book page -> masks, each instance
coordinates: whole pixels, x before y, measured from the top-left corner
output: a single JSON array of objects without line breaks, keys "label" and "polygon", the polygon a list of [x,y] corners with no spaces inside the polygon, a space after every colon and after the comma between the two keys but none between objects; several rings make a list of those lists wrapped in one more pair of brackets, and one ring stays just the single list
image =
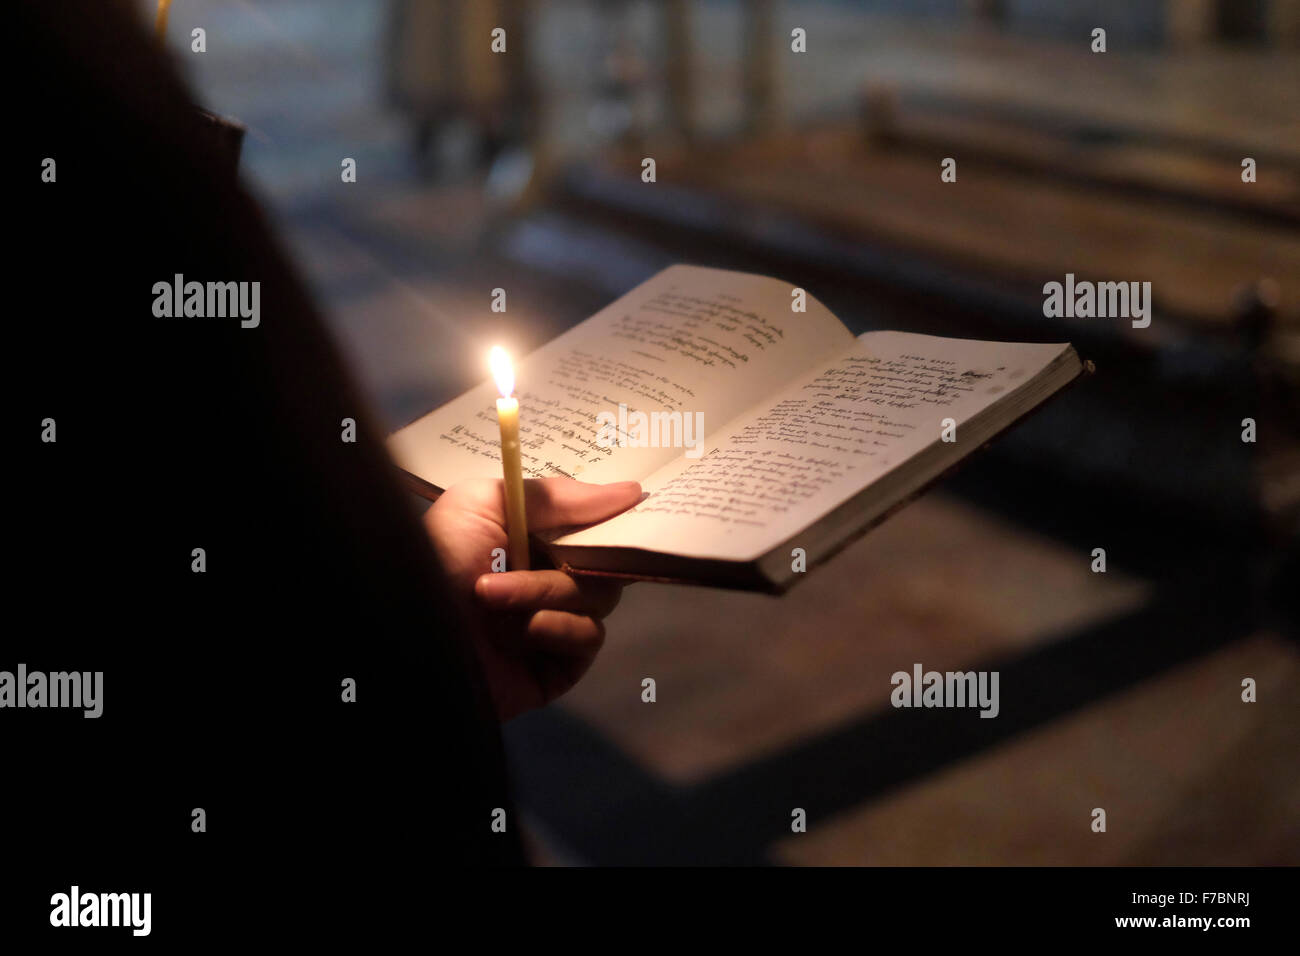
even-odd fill
[{"label": "book page", "polygon": [[[792,312],[792,285],[773,278],[677,264],[659,274],[516,364],[524,477],[571,476],[594,482],[642,479],[683,454],[685,442],[696,441],[769,395],[773,387],[792,379],[818,357],[853,341],[851,333],[823,306],[808,295],[805,312]],[[403,469],[442,489],[467,478],[502,476],[494,384],[487,382],[390,436],[388,449]],[[641,447],[659,434],[654,428],[635,429],[635,413],[677,413],[678,419],[655,419],[680,442],[678,447]],[[597,416],[602,412],[631,426],[618,425],[602,444]],[[693,454],[697,459],[704,449],[698,444]]]},{"label": "book page", "polygon": [[943,338],[895,332],[866,333],[847,348],[831,354],[753,413],[731,422],[697,461],[674,460],[642,483],[650,496],[635,508],[604,523],[557,539],[559,545],[632,547],[702,558],[753,560],[804,529],[849,498],[942,438],[945,418],[954,421],[956,442],[962,441],[962,425],[981,410],[1007,398],[1069,349],[1065,344],[1019,344]]}]

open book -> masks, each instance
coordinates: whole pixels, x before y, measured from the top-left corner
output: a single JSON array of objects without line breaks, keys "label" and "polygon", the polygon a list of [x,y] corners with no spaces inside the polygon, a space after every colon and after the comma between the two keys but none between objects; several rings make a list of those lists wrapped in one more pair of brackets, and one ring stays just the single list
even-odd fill
[{"label": "open book", "polygon": [[[638,480],[648,494],[634,509],[594,526],[552,534],[545,543],[557,565],[576,573],[600,573],[780,592],[952,467],[1081,374],[1084,366],[1070,344],[1022,344],[956,339],[885,331],[854,336],[823,305],[790,284],[767,277],[677,264],[663,271],[516,365],[524,477],[568,476],[591,482]],[[430,498],[461,479],[502,476],[494,384],[487,382],[389,436],[389,449],[417,492]]]}]

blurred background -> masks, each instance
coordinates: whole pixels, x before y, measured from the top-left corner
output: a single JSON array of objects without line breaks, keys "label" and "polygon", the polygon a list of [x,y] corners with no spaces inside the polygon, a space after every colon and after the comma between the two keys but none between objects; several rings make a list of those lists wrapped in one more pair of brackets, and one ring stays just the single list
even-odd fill
[{"label": "blurred background", "polygon": [[[393,430],[482,380],[488,343],[532,350],[674,261],[762,272],[809,289],[856,332],[886,328],[990,339],[1072,341],[1098,372],[781,598],[642,584],[628,589],[590,676],[558,705],[508,724],[505,737],[531,842],[540,863],[1007,864],[1300,864],[1300,560],[1300,0],[752,0],[175,0],[166,42],[205,107],[246,124],[241,173],[275,219],[384,424]],[[931,670],[999,670],[1002,714],[994,721],[965,710],[892,710],[889,675],[916,662]],[[1070,271],[1080,279],[1152,281],[1155,319],[1141,331],[1118,319],[1045,319],[1041,285]],[[808,811],[808,833],[790,833],[792,808]],[[508,313],[489,311],[493,288],[508,290]],[[939,182],[943,158],[957,159],[957,182]],[[657,680],[657,703],[641,702],[641,678]],[[1090,831],[1094,807],[1107,810],[1108,832]],[[641,182],[642,158],[656,159],[657,182]],[[192,29],[206,30],[206,53],[190,52]],[[493,28],[506,29],[506,53],[490,51]],[[1242,702],[1243,679],[1257,681],[1258,703]],[[1257,182],[1242,183],[1242,159],[1256,160]],[[1257,442],[1242,442],[1243,418],[1256,420]],[[1107,572],[1093,573],[1093,548],[1105,548]],[[1092,53],[1094,28],[1106,30],[1106,53]],[[356,183],[340,178],[344,158],[356,160]],[[806,52],[791,51],[793,30],[805,30]]]}]

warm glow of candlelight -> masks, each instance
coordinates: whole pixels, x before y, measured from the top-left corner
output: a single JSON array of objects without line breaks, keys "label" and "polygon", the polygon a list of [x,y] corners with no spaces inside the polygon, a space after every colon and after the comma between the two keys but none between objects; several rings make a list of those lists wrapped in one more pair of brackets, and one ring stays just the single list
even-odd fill
[{"label": "warm glow of candlelight", "polygon": [[507,571],[529,570],[530,561],[520,441],[520,403],[512,394],[515,384],[513,368],[508,354],[500,346],[491,348],[489,362],[493,377],[502,397],[496,403],[500,430],[507,537]]},{"label": "warm glow of candlelight", "polygon": [[169,12],[172,0],[158,0],[158,3],[155,22],[155,31],[157,38],[161,41],[165,39]]},{"label": "warm glow of candlelight", "polygon": [[514,376],[513,367],[509,356],[504,349],[499,346],[494,346],[489,352],[489,362],[493,378],[502,397],[507,398],[511,396],[514,390]]}]

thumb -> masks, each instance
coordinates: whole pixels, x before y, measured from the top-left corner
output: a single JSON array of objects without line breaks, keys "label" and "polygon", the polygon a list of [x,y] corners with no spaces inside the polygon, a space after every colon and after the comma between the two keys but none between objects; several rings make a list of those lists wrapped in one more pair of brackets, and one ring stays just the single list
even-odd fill
[{"label": "thumb", "polygon": [[601,485],[580,482],[569,478],[558,477],[525,480],[525,503],[527,522],[530,530],[542,530],[573,525],[591,524],[613,516],[637,504],[641,498],[641,487],[636,481],[627,481]]}]

